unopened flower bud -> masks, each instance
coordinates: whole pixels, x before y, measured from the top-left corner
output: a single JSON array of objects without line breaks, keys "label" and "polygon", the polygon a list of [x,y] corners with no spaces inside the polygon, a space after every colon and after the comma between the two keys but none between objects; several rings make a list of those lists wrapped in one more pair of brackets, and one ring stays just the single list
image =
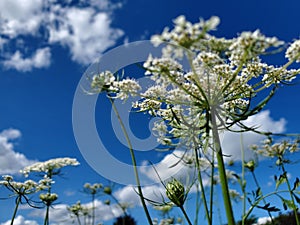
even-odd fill
[{"label": "unopened flower bud", "polygon": [[255,164],[254,160],[250,160],[250,161],[244,164],[246,168],[250,170],[252,172],[253,172],[255,168]]},{"label": "unopened flower bud", "polygon": [[185,189],[182,183],[175,179],[171,180],[166,186],[166,194],[167,196],[170,200],[172,202],[177,206],[181,206],[184,204],[185,198]]},{"label": "unopened flower bud", "polygon": [[111,195],[112,191],[110,187],[106,186],[108,187],[104,187],[103,192],[106,194]]},{"label": "unopened flower bud", "polygon": [[46,193],[48,194],[40,194],[39,198],[44,202],[48,204],[49,205],[51,205],[56,199],[57,201],[58,195],[54,193],[49,194],[51,193]]}]

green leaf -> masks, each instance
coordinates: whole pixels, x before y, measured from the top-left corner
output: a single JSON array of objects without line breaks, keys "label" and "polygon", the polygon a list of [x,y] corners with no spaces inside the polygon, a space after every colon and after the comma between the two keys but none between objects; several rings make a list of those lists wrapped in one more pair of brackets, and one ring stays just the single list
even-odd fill
[{"label": "green leaf", "polygon": [[[289,200],[282,198],[281,199],[283,203],[284,208],[286,209],[286,207],[287,207],[292,210],[294,210],[296,207],[293,202],[292,200]],[[285,205],[287,206],[284,206]]]},{"label": "green leaf", "polygon": [[255,197],[256,199],[260,197],[262,195],[261,188],[258,188],[255,193]]},{"label": "green leaf", "polygon": [[279,209],[278,208],[274,206],[270,206],[270,203],[268,203],[263,206],[258,206],[256,207],[264,210],[265,210],[269,212],[277,212],[281,210]]},{"label": "green leaf", "polygon": [[279,175],[281,176],[276,180],[276,191],[279,187],[279,186],[285,182],[286,182],[286,177],[283,173],[283,175]]},{"label": "green leaf", "polygon": [[300,199],[297,195],[293,193],[293,195],[297,203],[300,204]]},{"label": "green leaf", "polygon": [[293,191],[299,187],[300,183],[300,181],[298,177],[297,177],[294,183],[294,186],[292,190]]}]

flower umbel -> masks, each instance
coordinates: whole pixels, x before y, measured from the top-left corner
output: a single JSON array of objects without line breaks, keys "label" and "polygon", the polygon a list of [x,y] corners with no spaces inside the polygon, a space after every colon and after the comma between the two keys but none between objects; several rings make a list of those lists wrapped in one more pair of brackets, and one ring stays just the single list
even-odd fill
[{"label": "flower umbel", "polygon": [[22,170],[20,172],[24,174],[26,176],[28,176],[30,172],[43,172],[47,174],[47,173],[51,172],[51,173],[62,168],[66,166],[75,166],[79,165],[79,163],[76,159],[67,157],[63,157],[65,158],[58,158],[47,160],[49,161],[35,163],[32,165],[26,167]]}]

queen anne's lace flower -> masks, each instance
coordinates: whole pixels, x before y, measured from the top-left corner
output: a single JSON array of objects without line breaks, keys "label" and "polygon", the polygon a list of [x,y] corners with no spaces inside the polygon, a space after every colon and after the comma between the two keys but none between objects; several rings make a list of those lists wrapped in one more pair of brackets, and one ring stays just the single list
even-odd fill
[{"label": "queen anne's lace flower", "polygon": [[[180,16],[174,20],[174,29],[165,28],[161,34],[152,36],[152,41],[155,45],[166,44],[162,51],[162,56],[154,58],[150,55],[144,63],[145,75],[154,81],[154,84],[139,93],[141,87],[133,80],[127,79],[116,79],[110,72],[98,76],[92,84],[92,88],[98,88],[109,93],[111,97],[126,99],[130,95],[137,95],[141,98],[133,103],[133,107],[138,111],[147,112],[152,116],[161,118],[154,124],[154,131],[158,139],[159,143],[168,145],[180,142],[181,147],[185,146],[188,150],[201,145],[201,138],[209,136],[212,122],[210,118],[212,111],[216,114],[219,129],[228,129],[234,124],[239,124],[244,129],[240,122],[262,109],[270,96],[280,83],[290,82],[300,73],[300,69],[288,69],[292,61],[285,65],[276,67],[267,63],[261,56],[280,50],[283,42],[274,37],[267,37],[258,30],[251,32],[243,32],[235,38],[230,39],[214,37],[207,32],[214,30],[219,23],[219,18],[213,17],[206,21],[202,19],[194,24],[186,20],[185,16]],[[295,41],[287,50],[286,57],[290,60],[299,60],[300,41]],[[259,105],[255,105],[251,101],[260,91],[268,89],[270,95]],[[190,63],[188,68],[183,62],[183,56]],[[102,89],[104,83],[105,90]]]},{"label": "queen anne's lace flower", "polygon": [[296,62],[300,62],[300,40],[297,40],[293,42],[287,50],[285,56],[288,60],[296,60]]},{"label": "queen anne's lace flower", "polygon": [[48,173],[52,171],[57,170],[63,167],[68,166],[75,166],[79,165],[79,162],[74,158],[64,157],[66,158],[59,158],[51,159],[47,161],[43,162],[38,162],[26,167],[22,170],[20,172],[24,174],[26,176],[28,176],[30,172],[43,172],[47,174]]},{"label": "queen anne's lace flower", "polygon": [[32,180],[27,180],[23,182],[20,182],[14,181],[13,177],[9,175],[5,175],[1,177],[4,179],[0,181],[0,186],[2,185],[15,194],[25,196],[23,195],[27,195],[35,193],[41,190],[47,189],[46,188],[45,186]]}]

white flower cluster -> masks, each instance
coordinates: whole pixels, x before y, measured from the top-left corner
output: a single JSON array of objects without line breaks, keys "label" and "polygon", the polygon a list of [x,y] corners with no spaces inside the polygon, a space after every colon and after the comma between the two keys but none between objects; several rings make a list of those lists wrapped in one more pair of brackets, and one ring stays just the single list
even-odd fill
[{"label": "white flower cluster", "polygon": [[38,162],[26,167],[22,170],[20,172],[24,174],[26,176],[28,176],[30,172],[43,172],[47,174],[66,166],[75,166],[79,165],[79,162],[74,158],[65,157],[63,158],[59,158],[51,159],[47,161],[43,162]]},{"label": "white flower cluster", "polygon": [[[214,30],[219,23],[219,18],[213,17],[206,21],[201,20],[194,24],[188,22],[184,16],[179,16],[174,22],[174,30],[167,28],[161,34],[153,36],[152,41],[157,45],[162,43],[166,44],[162,51],[162,56],[154,58],[150,55],[143,65],[146,71],[145,75],[154,81],[154,85],[148,87],[139,94],[140,99],[132,104],[137,111],[147,112],[152,116],[160,118],[154,126],[154,132],[158,139],[159,143],[169,145],[180,138],[180,144],[184,144],[186,148],[191,149],[201,144],[199,140],[210,133],[211,123],[210,117],[212,112],[216,113],[218,129],[225,129],[244,120],[263,107],[265,103],[260,105],[251,104],[251,100],[262,90],[267,90],[272,97],[272,88],[291,81],[300,73],[300,69],[288,69],[292,62],[299,60],[300,41],[296,41],[286,50],[286,56],[290,61],[282,66],[274,66],[264,61],[267,54],[281,50],[283,42],[274,37],[267,37],[258,30],[251,32],[242,32],[238,37],[230,39],[220,38],[208,34],[209,30]],[[133,80],[127,79],[121,80],[115,79],[111,73],[106,72],[93,80],[100,80],[100,83],[92,82],[92,88],[98,87],[102,90],[103,84],[108,85],[105,90],[114,92],[116,98],[124,99],[140,90],[140,86]],[[182,63],[184,55],[189,63],[189,69]]]},{"label": "white flower cluster", "polygon": [[39,198],[48,206],[49,204],[49,206],[55,201],[58,199],[58,195],[55,193],[47,193],[43,194],[40,194]]},{"label": "white flower cluster", "polygon": [[296,62],[300,62],[300,40],[297,40],[293,42],[287,50],[285,56],[287,59],[291,61],[292,60],[296,60]]},{"label": "white flower cluster", "polygon": [[177,17],[173,22],[174,22],[174,29],[170,31],[169,32],[169,28],[165,28],[161,35],[157,35],[153,36],[151,40],[155,44],[153,45],[158,45],[162,43],[163,42],[170,42],[175,44],[186,48],[190,48],[196,42],[200,39],[205,37],[207,31],[214,30],[218,25],[220,21],[219,17],[214,16],[209,19],[210,20],[205,21],[202,19],[197,23],[192,24],[192,23],[186,20],[185,16],[181,16]]},{"label": "white flower cluster", "polygon": [[114,93],[115,95],[114,97],[122,100],[126,99],[130,96],[128,95],[136,96],[141,89],[141,88],[137,81],[133,79],[129,78],[121,80],[117,80],[113,73],[109,71],[105,71],[93,76],[91,84],[91,86],[94,92],[101,92],[105,91],[109,93]]},{"label": "white flower cluster", "polygon": [[2,176],[3,180],[0,181],[0,185],[4,186],[9,190],[16,194],[26,195],[31,194],[37,192],[46,188],[45,186],[32,180],[27,180],[23,182],[20,182],[14,181],[12,176],[8,175],[6,175]]},{"label": "white flower cluster", "polygon": [[176,82],[181,82],[183,78],[182,67],[182,65],[175,60],[171,58],[153,58],[150,54],[148,58],[146,61],[143,65],[143,66],[146,70],[145,75],[151,75],[151,79],[155,81],[157,84],[161,84],[168,85],[173,83],[169,81],[172,80]]},{"label": "white flower cluster", "polygon": [[271,47],[278,47],[284,43],[284,42],[280,41],[275,37],[266,37],[262,34],[261,34],[259,30],[257,30],[253,32],[243,32],[239,37],[234,40],[232,44],[229,48],[230,52],[228,52],[230,61],[232,65],[237,66],[238,66],[242,63],[244,63],[261,54],[267,52],[265,51]]},{"label": "white flower cluster", "polygon": [[109,90],[114,91],[113,86],[114,88],[113,84],[115,80],[115,76],[109,71],[105,71],[101,73],[92,77],[92,80],[91,87],[99,92],[103,91],[104,90]]},{"label": "white flower cluster", "polygon": [[95,195],[96,194],[101,190],[102,190],[103,186],[101,183],[89,184],[91,183],[85,183],[84,186],[84,192],[88,193],[89,194]]},{"label": "white flower cluster", "polygon": [[284,140],[278,143],[273,143],[273,140],[268,138],[269,139],[267,139],[263,141],[263,145],[260,147],[256,145],[251,146],[251,149],[258,154],[268,157],[282,157],[286,154],[289,153],[293,153],[299,151],[299,146],[300,140],[298,139],[297,139],[293,141],[288,140]]}]

